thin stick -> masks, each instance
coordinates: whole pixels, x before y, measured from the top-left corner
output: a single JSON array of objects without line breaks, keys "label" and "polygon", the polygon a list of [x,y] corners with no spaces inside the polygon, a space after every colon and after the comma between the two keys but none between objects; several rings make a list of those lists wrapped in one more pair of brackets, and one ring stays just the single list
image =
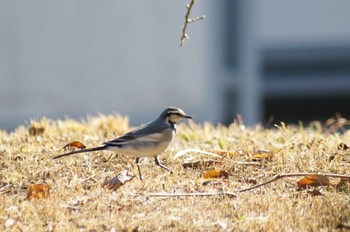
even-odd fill
[{"label": "thin stick", "polygon": [[268,184],[278,180],[282,178],[289,177],[301,176],[316,175],[322,175],[327,177],[342,178],[349,178],[350,180],[350,175],[346,175],[330,174],[311,173],[310,173],[287,173],[283,174],[277,174],[274,178],[270,180],[245,189],[237,190],[233,192],[244,192],[252,190]]},{"label": "thin stick", "polygon": [[350,180],[350,175],[329,174],[311,173],[285,173],[283,174],[277,174],[274,178],[270,180],[245,189],[237,190],[236,190],[232,192],[220,192],[210,193],[203,192],[193,193],[149,193],[148,196],[159,197],[179,197],[184,196],[182,197],[197,196],[213,196],[224,195],[234,197],[238,196],[233,192],[244,192],[261,187],[268,184],[283,178],[290,177],[303,176],[316,175],[320,175],[328,177],[339,178],[349,178]]},{"label": "thin stick", "polygon": [[237,197],[236,196],[234,193],[226,192],[217,192],[213,193],[203,192],[198,192],[196,193],[151,193],[147,194],[150,196],[159,197],[180,197],[185,196],[183,197],[196,196],[212,196],[225,195],[233,197]]}]

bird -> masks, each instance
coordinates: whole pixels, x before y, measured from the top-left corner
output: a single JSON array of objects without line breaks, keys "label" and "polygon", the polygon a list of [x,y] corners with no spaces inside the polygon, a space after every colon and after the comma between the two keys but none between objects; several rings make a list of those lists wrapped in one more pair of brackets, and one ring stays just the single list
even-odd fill
[{"label": "bird", "polygon": [[80,153],[109,150],[110,151],[115,151],[120,154],[135,158],[135,162],[137,166],[140,179],[143,180],[139,162],[142,157],[153,157],[157,166],[172,173],[172,170],[171,170],[160,162],[158,156],[164,151],[165,151],[174,139],[176,134],[176,124],[182,119],[193,119],[193,117],[188,115],[181,109],[177,107],[167,107],[156,119],[141,126],[113,140],[105,142],[100,146],[89,148],[73,151],[55,156],[53,159],[56,159]]}]

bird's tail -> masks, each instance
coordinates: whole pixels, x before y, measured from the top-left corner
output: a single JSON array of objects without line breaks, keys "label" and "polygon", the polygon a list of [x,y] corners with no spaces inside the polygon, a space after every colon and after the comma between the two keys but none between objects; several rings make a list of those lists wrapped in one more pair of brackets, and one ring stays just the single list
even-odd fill
[{"label": "bird's tail", "polygon": [[87,152],[91,152],[96,151],[105,150],[107,146],[105,145],[97,147],[96,147],[84,149],[70,152],[55,156],[54,158],[53,156],[53,159],[62,158],[60,157],[69,156],[75,154]]}]

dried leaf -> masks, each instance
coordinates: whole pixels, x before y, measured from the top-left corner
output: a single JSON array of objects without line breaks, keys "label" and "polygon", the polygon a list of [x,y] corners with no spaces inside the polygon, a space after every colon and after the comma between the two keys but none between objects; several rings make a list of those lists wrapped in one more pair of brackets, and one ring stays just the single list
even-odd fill
[{"label": "dried leaf", "polygon": [[107,180],[102,184],[102,188],[103,187],[108,190],[115,191],[125,184],[125,183],[130,181],[135,177],[131,175],[129,175],[128,170],[129,169],[125,169],[125,170],[121,172],[121,173],[109,180]]},{"label": "dried leaf", "polygon": [[214,169],[210,170],[204,174],[203,173],[203,178],[207,179],[212,178],[221,178],[223,177],[224,179],[228,178],[229,175],[227,171],[223,170],[218,171]]},{"label": "dried leaf", "polygon": [[300,188],[308,186],[315,186],[313,187],[322,186],[328,186],[330,183],[329,179],[326,176],[322,175],[310,175],[306,176],[297,182],[297,186]]},{"label": "dried leaf", "polygon": [[34,199],[47,198],[49,195],[49,189],[50,189],[48,184],[44,183],[40,184],[34,184],[30,186],[26,197],[25,199],[28,200]]},{"label": "dried leaf", "polygon": [[340,180],[340,182],[350,182],[350,178],[345,177],[341,177]]},{"label": "dried leaf", "polygon": [[273,155],[274,154],[270,151],[264,150],[259,150],[255,152],[254,153],[252,156],[252,161],[260,161],[264,159],[271,159]]},{"label": "dried leaf", "polygon": [[338,143],[337,149],[340,150],[345,150],[349,149],[349,146],[348,145],[344,143],[340,143],[339,145]]},{"label": "dried leaf", "polygon": [[221,164],[221,160],[205,159],[200,160],[196,160],[192,161],[192,159],[188,159],[182,164],[183,168],[192,168],[207,167],[214,164]]},{"label": "dried leaf", "polygon": [[84,144],[79,141],[74,141],[72,142],[67,144],[62,148],[65,149],[84,149],[87,147]]}]

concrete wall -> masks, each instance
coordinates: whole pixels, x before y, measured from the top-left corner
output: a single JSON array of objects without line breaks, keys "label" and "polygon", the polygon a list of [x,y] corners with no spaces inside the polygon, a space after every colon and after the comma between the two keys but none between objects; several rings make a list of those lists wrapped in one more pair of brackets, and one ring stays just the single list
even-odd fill
[{"label": "concrete wall", "polygon": [[[61,1],[47,0],[0,0],[0,129],[12,129],[17,125],[34,118],[45,116],[52,118],[74,117],[83,118],[90,114],[119,112],[130,116],[133,125],[153,119],[167,105],[177,105],[200,120],[219,121],[226,117],[229,121],[236,113],[241,113],[248,125],[261,121],[263,108],[261,101],[264,93],[263,87],[262,64],[265,58],[261,55],[263,50],[276,47],[301,46],[307,47],[316,44],[321,47],[340,43],[350,48],[350,13],[350,1],[344,0],[331,1],[325,0],[301,0],[287,1],[275,0],[257,1],[237,0],[237,4],[232,4],[231,0],[214,1],[208,0],[197,1],[191,16],[208,15],[204,21],[189,25],[188,32],[190,39],[183,48],[179,47],[182,26],[186,9],[186,1],[172,1],[150,0],[144,1],[100,0],[65,0]],[[225,66],[225,57],[228,53],[237,53],[237,63],[235,67]],[[232,35],[237,37],[236,44],[225,43],[227,32],[232,30]],[[232,26],[225,21],[230,15],[237,13],[236,24]],[[226,92],[233,89],[232,99],[228,99]],[[230,11],[229,7],[237,7]]]},{"label": "concrete wall", "polygon": [[[11,128],[30,119],[45,116],[56,118],[69,117],[84,117],[88,114],[119,112],[130,116],[135,124],[155,118],[167,105],[176,105],[200,119],[205,119],[206,103],[208,84],[205,65],[206,55],[204,30],[206,24],[200,23],[189,26],[188,32],[191,38],[183,48],[179,47],[182,26],[186,9],[184,2],[151,0],[143,1],[112,1],[70,0],[64,1],[42,0],[28,1],[13,0],[0,2],[0,128]],[[204,4],[196,4],[196,11],[201,13]]]}]

